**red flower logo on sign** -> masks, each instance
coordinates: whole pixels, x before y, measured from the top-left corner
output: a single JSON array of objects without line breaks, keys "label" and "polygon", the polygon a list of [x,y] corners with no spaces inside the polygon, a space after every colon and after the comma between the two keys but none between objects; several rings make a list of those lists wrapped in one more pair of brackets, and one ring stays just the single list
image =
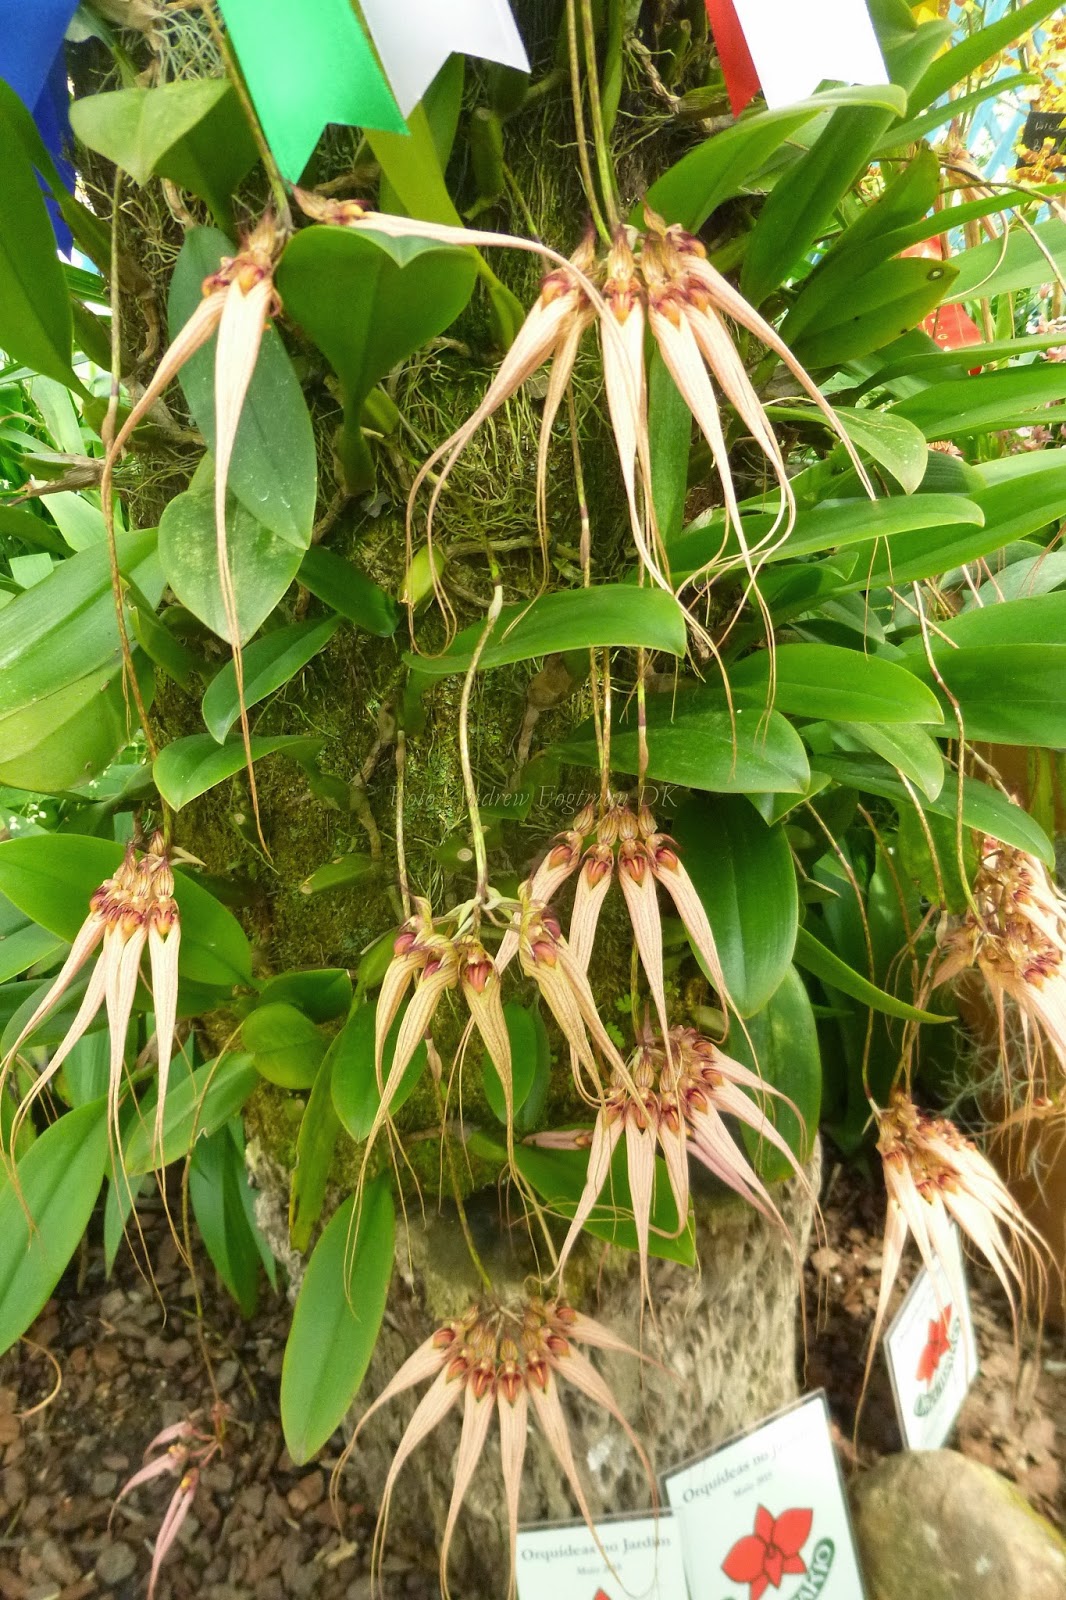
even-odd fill
[{"label": "red flower logo on sign", "polygon": [[784,1575],[802,1575],[808,1570],[800,1552],[810,1534],[814,1513],[809,1509],[789,1509],[776,1518],[761,1505],[756,1512],[754,1534],[743,1537],[734,1544],[722,1565],[722,1569],[733,1582],[750,1584],[749,1600],[760,1600],[768,1587],[779,1588]]},{"label": "red flower logo on sign", "polygon": [[952,1308],[949,1304],[937,1319],[930,1321],[927,1341],[921,1354],[916,1375],[920,1382],[931,1383],[945,1355],[951,1349],[950,1334],[952,1315]]}]

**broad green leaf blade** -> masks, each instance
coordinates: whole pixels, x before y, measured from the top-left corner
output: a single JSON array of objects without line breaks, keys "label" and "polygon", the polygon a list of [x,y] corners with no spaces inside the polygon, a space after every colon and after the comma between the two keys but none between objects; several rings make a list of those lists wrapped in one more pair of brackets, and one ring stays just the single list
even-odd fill
[{"label": "broad green leaf blade", "polygon": [[52,1293],[87,1228],[102,1182],[108,1154],[106,1102],[100,1101],[64,1114],[34,1142],[18,1164],[17,1185],[8,1178],[0,1189],[0,1353],[5,1352],[26,1332]]},{"label": "broad green leaf blade", "polygon": [[337,612],[376,637],[392,637],[399,621],[399,609],[392,597],[350,563],[334,553],[316,545],[307,552],[299,566],[298,581],[313,594]]},{"label": "broad green leaf blade", "polygon": [[908,495],[913,494],[921,485],[928,466],[928,446],[920,429],[903,417],[867,408],[836,407],[836,413],[853,443],[893,475]]},{"label": "broad green leaf blade", "polygon": [[322,1213],[337,1139],[342,1125],[334,1107],[331,1091],[332,1062],[324,1057],[319,1066],[300,1123],[296,1146],[296,1163],[291,1182],[289,1212],[290,1240],[294,1249],[304,1253],[309,1246],[312,1232]]},{"label": "broad green leaf blade", "polygon": [[[159,559],[167,580],[179,600],[217,635],[228,642],[230,630],[222,603],[212,491],[199,488],[177,495],[163,510],[159,530]],[[275,608],[295,578],[301,564],[301,548],[268,529],[230,495],[226,510],[228,555],[235,593],[240,639],[245,644]]]},{"label": "broad green leaf blade", "polygon": [[[208,1062],[168,1085],[164,1111],[162,1153],[164,1165],[183,1159],[194,1149],[198,1140],[209,1136],[230,1121],[241,1109],[259,1080],[248,1054],[233,1053]],[[132,1178],[157,1170],[157,1153],[154,1147],[154,1125],[157,1094],[154,1090],[145,1099],[124,1150],[126,1171]]]},{"label": "broad green leaf blade", "polygon": [[[648,776],[657,783],[727,794],[806,793],[810,777],[806,753],[798,734],[777,710],[767,714],[740,706],[732,718],[720,692],[708,690],[685,696],[671,717],[671,707],[659,707],[654,696],[648,706]],[[637,731],[623,725],[612,734],[611,763],[617,771],[636,774],[639,763]],[[599,757],[591,727],[583,725],[557,749],[561,758],[594,768]]]},{"label": "broad green leaf blade", "polygon": [[56,247],[55,237],[36,175],[16,130],[6,117],[0,117],[0,260],[0,348],[11,359],[52,378],[67,387],[85,393],[71,366],[73,330],[71,306]]},{"label": "broad green leaf blade", "polygon": [[[1047,865],[1055,867],[1054,849],[1045,832],[1024,810],[987,785],[975,780],[966,780],[963,793],[962,819],[964,825],[1037,856]],[[913,807],[914,801],[888,764],[856,757],[818,755],[816,759],[818,769],[846,786],[892,800],[902,812]],[[957,813],[957,779],[950,775],[937,799],[922,802],[923,809],[955,821]]]},{"label": "broad green leaf blade", "polygon": [[[513,1108],[516,1117],[525,1104],[533,1085],[537,1067],[538,1043],[536,1024],[533,1012],[515,1001],[510,1001],[503,1007],[511,1049]],[[506,1104],[503,1087],[498,1073],[486,1050],[483,1055],[481,1071],[482,1084],[491,1109],[501,1123],[506,1123]]]},{"label": "broad green leaf blade", "polygon": [[950,262],[920,258],[888,260],[852,280],[844,294],[838,289],[819,311],[805,316],[802,327],[791,327],[792,318],[787,319],[782,332],[800,362],[809,368],[836,366],[869,355],[918,325],[946,296],[958,272]]},{"label": "broad green leaf blade", "polygon": [[1066,407],[1053,408],[1066,394],[1062,373],[1057,363],[1030,364],[934,383],[894,405],[891,415],[902,416],[916,425],[928,440],[963,437],[969,434],[1038,423],[1051,425],[1066,418]]},{"label": "broad green leaf blade", "polygon": [[693,881],[709,918],[732,1001],[745,1018],[762,1010],[781,983],[791,963],[798,921],[798,891],[790,847],[782,826],[769,828],[745,796],[692,797],[684,804],[671,825],[686,869]]},{"label": "broad green leaf blade", "polygon": [[[299,622],[277,629],[249,646],[243,656],[245,708],[250,708],[284,685],[324,648],[338,628],[341,618],[333,616],[311,622]],[[240,704],[237,692],[235,667],[230,661],[216,674],[203,697],[202,714],[209,732],[221,744],[240,716]]]},{"label": "broad green leaf blade", "polygon": [[259,1074],[270,1082],[290,1090],[307,1090],[314,1084],[327,1049],[327,1041],[314,1023],[294,1006],[284,1003],[272,1003],[255,1008],[244,1020],[241,1031],[243,1047],[248,1051]]},{"label": "broad green leaf blade", "polygon": [[[88,914],[90,897],[103,881],[115,873],[123,857],[123,847],[105,839],[64,833],[29,835],[0,842],[0,891],[31,919],[70,943]],[[247,938],[233,915],[199,884],[181,871],[175,871],[175,894],[182,920],[179,973],[191,982],[228,989],[251,982],[251,956]]]},{"label": "broad green leaf blade", "polygon": [[363,404],[377,381],[452,323],[470,300],[477,274],[477,259],[470,251],[425,245],[402,267],[372,239],[363,234],[323,225],[302,229],[287,245],[278,269],[278,285],[287,312],[323,351],[341,380],[344,392],[345,422],[341,453],[351,488],[368,484],[366,450],[359,423]]},{"label": "broad green leaf blade", "polygon": [[[0,720],[0,783],[33,791],[55,793],[78,789],[103,772],[131,740],[135,724],[131,718],[129,700],[120,672],[102,667]],[[150,708],[154,697],[154,679],[150,663],[138,652],[134,657],[134,669],[146,708]]]},{"label": "broad green leaf blade", "polygon": [[[515,1151],[515,1162],[521,1174],[540,1194],[550,1212],[567,1220],[574,1215],[584,1188],[588,1165],[588,1153],[542,1149],[522,1144]],[[633,1253],[639,1249],[629,1186],[625,1140],[616,1149],[609,1177],[583,1231]],[[691,1215],[681,1230],[663,1159],[656,1157],[649,1255],[695,1266],[695,1240]]]},{"label": "broad green leaf blade", "polygon": [[[999,601],[969,610],[938,624],[940,631],[957,646],[972,648],[1010,644],[1028,645],[1039,644],[1057,646],[1066,641],[1066,594],[1053,593],[1045,595],[1028,595],[1005,602]],[[904,648],[910,654],[920,654],[924,649],[918,637],[908,640]],[[1054,553],[1044,553],[1044,560],[1054,559]]]},{"label": "broad green leaf blade", "polygon": [[[685,612],[673,596],[656,589],[640,589],[624,583],[581,590],[566,590],[547,594],[527,606],[507,608],[501,617],[480,659],[481,670],[570,650],[602,646],[646,647],[682,657],[686,648]],[[459,634],[449,649],[439,657],[405,656],[407,663],[421,675],[433,678],[467,670],[484,625],[477,624]]]},{"label": "broad green leaf blade", "polygon": [[[229,471],[227,488],[257,522],[302,553],[310,542],[317,492],[317,460],[310,416],[293,366],[275,329],[268,327],[264,332],[258,361],[246,396]],[[213,229],[193,228],[187,233],[171,279],[169,314],[171,339],[175,338],[202,297],[202,281],[217,270],[223,256],[233,256],[235,248],[226,236]],[[214,368],[216,341],[214,337],[183,366],[180,381],[191,411],[210,449],[215,439]]]},{"label": "broad green leaf blade", "polygon": [[323,968],[319,969],[302,969],[279,974],[264,983],[260,991],[260,1004],[285,1003],[295,1005],[315,1022],[329,1021],[348,1012],[352,999],[352,982],[348,970],[341,968]]},{"label": "broad green leaf blade", "polygon": [[167,178],[207,200],[217,220],[229,223],[231,192],[255,162],[257,153],[254,137],[227,79],[189,78],[147,88],[135,87],[85,96],[71,105],[71,125],[80,140],[126,171],[143,187],[153,175]]},{"label": "broad green leaf blade", "polygon": [[953,258],[960,271],[949,295],[950,301],[959,301],[977,296],[990,297],[1032,288],[1047,281],[1052,275],[1049,259],[1061,263],[1066,252],[1066,221],[1054,218],[1036,226],[1032,233],[1016,227],[1010,229],[1005,248],[997,239],[961,252]]},{"label": "broad green leaf blade", "polygon": [[[370,1132],[381,1098],[377,1083],[374,1058],[375,1010],[373,1005],[361,1000],[330,1048],[333,1103],[347,1133],[357,1143],[364,1141]],[[429,1061],[424,1041],[416,1049],[392,1100],[390,1110],[394,1113],[400,1110],[416,1087]],[[401,1024],[399,1017],[388,1035],[383,1055],[383,1081],[387,1081]]]},{"label": "broad green leaf blade", "polygon": [[[807,1161],[812,1153],[821,1109],[822,1066],[816,1022],[806,988],[794,965],[788,964],[781,981],[764,1007],[747,1021],[746,1030],[729,1034],[726,1050],[792,1101],[800,1116],[769,1093],[763,1097],[762,1108],[801,1163]],[[741,1123],[739,1130],[750,1159],[764,1182],[780,1182],[794,1175],[789,1161],[751,1128]]]},{"label": "broad green leaf blade", "polygon": [[244,1161],[228,1125],[196,1143],[189,1167],[189,1194],[195,1219],[210,1259],[246,1318],[254,1314],[257,1302],[261,1247],[253,1233],[249,1218],[250,1188]]},{"label": "broad green leaf blade", "polygon": [[[733,126],[713,135],[670,168],[648,191],[647,204],[670,224],[676,223],[696,233],[716,206],[742,192],[748,181],[796,131],[817,116],[845,106],[865,106],[902,114],[906,107],[906,93],[890,85],[874,87],[846,87],[828,90],[786,107],[744,114]],[[630,218],[634,226],[643,227],[643,205],[638,203]]]},{"label": "broad green leaf blade", "polygon": [[924,1011],[875,986],[849,966],[805,927],[798,931],[795,953],[796,963],[833,988],[847,994],[869,1008],[898,1019],[929,1024],[947,1023],[955,1019],[951,1016]]},{"label": "broad green leaf blade", "polygon": [[347,1200],[336,1212],[314,1248],[297,1300],[283,1362],[281,1390],[281,1416],[286,1445],[293,1460],[300,1465],[312,1458],[341,1423],[360,1389],[376,1342],[392,1274],[395,1225],[394,1207],[388,1178],[384,1174],[366,1187],[352,1240],[354,1198]]},{"label": "broad green leaf blade", "polygon": [[[804,643],[777,647],[774,707],[785,713],[818,719],[896,723],[940,723],[944,717],[934,694],[907,669],[877,657],[831,645]],[[749,656],[730,668],[730,684],[736,703],[752,706],[766,703],[769,692],[769,659],[765,651]]]},{"label": "broad green leaf blade", "polygon": [[[938,745],[924,728],[908,724],[887,725],[862,722],[839,722],[834,728],[886,760],[900,772],[917,784],[928,799],[935,800],[943,787],[945,776],[944,761]],[[951,716],[946,710],[946,720],[950,726]]]},{"label": "broad green leaf blade", "polygon": [[[172,742],[161,751],[153,766],[153,777],[160,794],[175,811],[180,809],[201,794],[245,769],[246,756],[243,743],[240,739],[220,747],[210,735],[195,735]],[[323,740],[295,735],[250,738],[252,761],[274,753],[282,753],[298,762],[311,761],[322,748]]]},{"label": "broad green leaf blade", "polygon": [[[1060,749],[1066,748],[1066,643],[1040,643],[990,644],[952,649],[934,639],[930,642],[937,674],[961,709],[966,737],[992,743]],[[939,687],[927,660],[912,654],[912,668],[935,689]],[[947,726],[955,724],[955,713],[947,696],[941,696]]]}]

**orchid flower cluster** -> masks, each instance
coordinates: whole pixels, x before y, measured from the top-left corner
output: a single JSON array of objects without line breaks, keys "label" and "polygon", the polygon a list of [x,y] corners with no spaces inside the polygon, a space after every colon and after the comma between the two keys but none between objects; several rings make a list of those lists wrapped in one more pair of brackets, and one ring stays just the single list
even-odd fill
[{"label": "orchid flower cluster", "polygon": [[1004,1062],[1013,1065],[1017,1053],[1008,1051],[1006,1022],[1008,1005],[1017,1017],[1022,1032],[1029,1096],[1034,1092],[1036,1069],[1041,1068],[1041,1091],[1046,1093],[1049,1077],[1045,1055],[1045,1045],[1053,1058],[1060,1088],[1066,1071],[1066,902],[1041,861],[1026,852],[988,837],[981,840],[979,868],[974,881],[972,904],[961,917],[943,917],[938,930],[940,959],[933,976],[934,985],[949,983],[974,970],[983,979],[998,1016],[1001,1053]]},{"label": "orchid flower cluster", "polygon": [[8,1146],[13,1151],[21,1124],[104,1005],[110,1034],[108,1107],[113,1139],[118,1142],[119,1108],[127,1033],[144,958],[147,953],[156,1031],[158,1097],[153,1139],[154,1158],[162,1164],[164,1108],[176,1023],[181,929],[171,862],[162,834],[157,832],[141,856],[131,842],[117,871],[92,894],[87,915],[58,974],[12,1045],[1,1068],[4,1081],[13,1069],[20,1050],[47,1014],[62,999],[92,956],[98,954],[77,1011],[64,1037],[22,1099],[14,1115]]},{"label": "orchid flower cluster", "polygon": [[146,1600],[153,1600],[157,1581],[162,1565],[190,1512],[198,1490],[202,1471],[218,1456],[222,1449],[227,1411],[220,1402],[213,1408],[210,1431],[203,1427],[195,1414],[163,1429],[146,1446],[142,1465],[120,1489],[113,1504],[109,1524],[120,1502],[139,1486],[165,1476],[177,1477],[178,1481],[155,1537]]},{"label": "orchid flower cluster", "polygon": [[374,1545],[375,1561],[385,1541],[392,1498],[400,1471],[415,1449],[453,1410],[462,1405],[462,1422],[452,1495],[440,1549],[441,1595],[449,1597],[448,1558],[460,1509],[488,1436],[494,1414],[498,1420],[501,1462],[509,1531],[510,1569],[506,1595],[514,1593],[519,1496],[530,1414],[536,1419],[566,1478],[589,1527],[594,1521],[578,1472],[559,1391],[560,1378],[574,1386],[619,1423],[637,1452],[655,1498],[655,1480],[648,1457],[600,1373],[578,1345],[637,1356],[626,1343],[596,1321],[577,1312],[563,1300],[532,1298],[516,1309],[490,1304],[473,1306],[463,1317],[442,1324],[404,1363],[365,1413],[334,1473],[334,1482],[374,1412],[404,1391],[432,1379],[414,1411],[392,1461],[383,1492]]}]

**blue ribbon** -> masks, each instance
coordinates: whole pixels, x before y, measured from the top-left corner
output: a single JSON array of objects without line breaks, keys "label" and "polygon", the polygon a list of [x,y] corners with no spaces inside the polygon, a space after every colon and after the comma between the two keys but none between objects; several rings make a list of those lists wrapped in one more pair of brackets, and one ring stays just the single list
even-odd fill
[{"label": "blue ribbon", "polygon": [[[29,110],[65,184],[73,191],[75,174],[63,151],[70,136],[68,112],[69,99],[63,41],[78,0],[0,0],[0,76],[11,86]],[[72,244],[71,235],[49,195],[47,201],[60,249],[69,254]]]}]

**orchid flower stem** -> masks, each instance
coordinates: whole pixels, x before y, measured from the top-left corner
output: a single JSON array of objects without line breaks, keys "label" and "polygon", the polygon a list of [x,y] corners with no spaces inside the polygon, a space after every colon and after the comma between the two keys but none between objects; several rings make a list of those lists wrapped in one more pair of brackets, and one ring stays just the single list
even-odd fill
[{"label": "orchid flower stem", "polygon": [[497,580],[484,626],[474,651],[464,682],[460,705],[459,728],[460,755],[477,872],[477,903],[484,906],[488,893],[487,853],[469,747],[469,721],[470,703],[481,657],[502,612],[503,594],[501,585]]},{"label": "orchid flower stem", "polygon": [[[131,694],[144,732],[149,755],[154,763],[158,751],[134,667],[124,611],[123,582],[119,566],[114,521],[114,497],[109,479],[104,486],[102,506],[108,550],[111,585],[122,659],[124,688]],[[110,283],[110,303],[111,365],[109,399],[101,433],[105,454],[110,450],[115,434],[121,387],[121,277],[118,245],[121,192],[123,173],[117,168],[112,196]],[[167,828],[169,832],[169,812],[166,812]]]},{"label": "orchid flower stem", "polygon": [[611,166],[610,153],[603,117],[592,6],[592,0],[581,0],[582,28],[594,147],[599,173],[603,204],[612,236],[621,223],[614,173]]},{"label": "orchid flower stem", "polygon": [[221,56],[226,72],[251,131],[264,167],[273,197],[278,223],[288,231],[292,232],[292,217],[288,191],[264,134],[238,63],[216,16],[214,0],[202,0],[202,8],[212,35]]},{"label": "orchid flower stem", "polygon": [[447,1113],[439,1082],[433,1077],[434,1092],[441,1129],[441,1143],[458,1218],[472,1263],[487,1293],[492,1293],[492,1282],[474,1241],[462,1196],[452,1140],[449,1136]]},{"label": "orchid flower stem", "polygon": [[600,207],[589,161],[583,104],[583,97],[577,27],[576,0],[567,0],[567,21],[572,101],[575,121],[577,151],[582,180],[593,223],[602,241],[609,246],[611,240],[610,233]]},{"label": "orchid flower stem", "polygon": [[403,728],[398,728],[396,735],[395,765],[396,773],[396,840],[397,870],[405,920],[411,916],[411,900],[406,857],[404,827],[404,809],[406,758],[406,736]]},{"label": "orchid flower stem", "polygon": [[604,813],[609,809],[610,799],[610,770],[612,703],[611,664],[609,650],[603,650],[603,748],[601,764],[601,807]]},{"label": "orchid flower stem", "polygon": [[[644,648],[639,648],[637,655],[637,683],[636,688],[637,710],[638,760],[638,779],[637,800],[638,806],[643,806],[649,760],[647,737],[646,677],[647,669],[647,655]],[[643,580],[643,566],[640,576]]]}]

